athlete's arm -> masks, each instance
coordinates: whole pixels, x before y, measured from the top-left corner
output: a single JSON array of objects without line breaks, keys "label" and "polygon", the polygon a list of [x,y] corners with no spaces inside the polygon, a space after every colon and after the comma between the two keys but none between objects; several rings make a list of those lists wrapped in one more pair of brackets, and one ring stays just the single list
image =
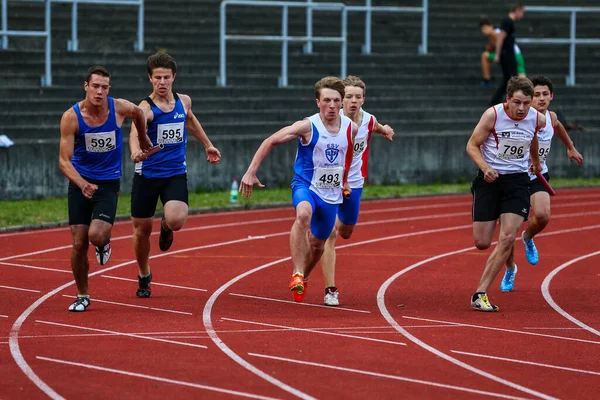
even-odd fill
[{"label": "athlete's arm", "polygon": [[257,178],[256,173],[259,167],[269,152],[276,146],[290,141],[296,138],[301,137],[304,143],[308,143],[312,132],[310,120],[305,119],[285,127],[276,132],[262,142],[255,154],[248,168],[241,181],[239,192],[246,197],[251,197],[253,185],[256,184],[260,187],[265,187]]},{"label": "athlete's arm", "polygon": [[583,160],[582,156],[575,147],[573,142],[562,124],[558,119],[555,113],[551,111],[550,113],[553,121],[553,127],[556,134],[560,139],[563,143],[567,149],[567,154],[570,160],[575,161],[580,165],[582,164]]},{"label": "athlete's arm", "polygon": [[[144,153],[141,149],[140,143],[138,137],[138,132],[136,124],[132,124],[130,132],[129,145],[131,154],[130,157],[132,161],[137,163],[143,159]],[[150,105],[144,100],[140,103],[139,107],[142,111],[144,113],[144,117],[146,121],[146,126],[151,122],[153,118],[153,114]]]},{"label": "athlete's arm", "polygon": [[507,35],[506,31],[502,30],[501,31],[497,36],[495,51],[496,53],[494,60],[495,64],[496,63],[500,60],[500,56],[503,43]]},{"label": "athlete's arm", "polygon": [[97,185],[91,184],[84,179],[74,167],[71,161],[74,153],[74,138],[78,128],[78,124],[77,117],[74,110],[71,108],[62,115],[60,125],[61,137],[60,141],[59,162],[59,167],[62,173],[74,184],[81,188],[83,195],[87,198],[91,198],[94,193],[98,189]]},{"label": "athlete's arm", "polygon": [[344,166],[344,171],[342,183],[343,189],[343,193],[348,193],[344,196],[348,198],[352,191],[348,183],[348,179],[349,173],[353,158],[353,152],[356,135],[358,134],[359,127],[353,120],[351,123],[352,128],[351,137],[351,143],[349,143],[349,147],[347,153],[346,151],[346,156]]},{"label": "athlete's arm", "polygon": [[537,125],[530,147],[530,157],[531,163],[530,172],[534,174],[541,172],[542,169],[540,161],[539,152],[539,143],[537,134],[538,130],[537,126],[538,127],[544,127],[546,123],[546,119],[544,114],[537,112]]},{"label": "athlete's arm", "polygon": [[[149,151],[153,144],[147,135],[146,126],[146,116],[144,112],[140,107],[125,99],[115,99],[115,108],[117,116],[117,124],[120,126],[125,118],[131,118],[133,121],[133,125],[136,129],[137,139],[140,147],[142,151]],[[130,132],[130,141],[133,132],[133,128]]]},{"label": "athlete's arm", "polygon": [[186,127],[187,131],[199,141],[203,146],[207,155],[207,161],[213,164],[218,164],[221,157],[219,150],[214,146],[208,137],[200,123],[192,111],[192,102],[190,97],[186,95],[180,95],[180,98],[186,107],[187,111]]},{"label": "athlete's arm", "polygon": [[389,142],[393,141],[393,137],[395,133],[393,129],[388,125],[382,125],[376,120],[374,125],[373,132],[383,135]]},{"label": "athlete's arm", "polygon": [[492,182],[499,176],[498,172],[485,162],[480,149],[493,130],[495,121],[495,110],[490,106],[483,114],[473,132],[466,146],[466,150],[469,156],[482,172],[483,172],[485,181]]}]

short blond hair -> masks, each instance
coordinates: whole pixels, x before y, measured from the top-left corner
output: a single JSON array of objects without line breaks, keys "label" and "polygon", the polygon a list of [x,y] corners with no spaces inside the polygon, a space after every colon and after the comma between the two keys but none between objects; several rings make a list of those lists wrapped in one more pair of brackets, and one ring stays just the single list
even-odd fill
[{"label": "short blond hair", "polygon": [[366,93],[366,86],[364,82],[358,77],[350,75],[348,75],[343,81],[345,87],[349,86],[358,87],[362,89],[363,91],[363,95],[367,94]]},{"label": "short blond hair", "polygon": [[340,78],[332,76],[328,76],[319,80],[315,85],[315,93],[316,99],[320,99],[321,89],[331,89],[336,91],[340,94],[343,99],[345,95],[345,87],[343,82]]}]

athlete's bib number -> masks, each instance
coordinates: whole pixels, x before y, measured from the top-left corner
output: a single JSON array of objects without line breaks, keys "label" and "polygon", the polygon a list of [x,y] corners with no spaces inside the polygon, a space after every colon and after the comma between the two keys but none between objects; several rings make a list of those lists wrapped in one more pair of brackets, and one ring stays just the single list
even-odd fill
[{"label": "athlete's bib number", "polygon": [[183,142],[184,122],[178,122],[180,123],[164,124],[159,124],[157,128],[157,144],[175,144]]},{"label": "athlete's bib number", "polygon": [[498,152],[498,157],[502,159],[508,159],[506,160],[516,159],[520,159],[524,158],[525,154],[525,145],[522,141],[509,139],[502,139],[499,141]]},{"label": "athlete's bib number", "polygon": [[365,150],[366,146],[366,142],[365,138],[354,143],[353,152],[355,157],[358,156],[360,156]]},{"label": "athlete's bib number", "polygon": [[319,167],[315,169],[315,178],[313,184],[315,187],[324,189],[329,188],[335,188],[340,187],[343,174],[343,167],[319,168]]},{"label": "athlete's bib number", "polygon": [[113,151],[116,147],[115,131],[110,132],[94,133],[89,133],[85,135],[86,148],[87,152],[98,153]]},{"label": "athlete's bib number", "polygon": [[539,144],[539,153],[540,161],[544,161],[546,160],[550,150],[551,142],[544,142],[540,141]]}]

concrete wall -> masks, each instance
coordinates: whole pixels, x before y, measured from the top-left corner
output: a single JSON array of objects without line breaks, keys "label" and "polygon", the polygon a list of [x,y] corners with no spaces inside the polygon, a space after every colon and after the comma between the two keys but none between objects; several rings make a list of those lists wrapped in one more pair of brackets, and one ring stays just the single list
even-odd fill
[{"label": "concrete wall", "polygon": [[[477,170],[465,151],[468,134],[419,135],[397,134],[392,144],[377,135],[373,138],[369,166],[369,183],[374,184],[422,183],[443,182],[469,182]],[[58,140],[15,140],[15,145],[9,148],[0,148],[0,200],[6,200],[66,196],[67,181],[58,168]],[[253,136],[240,137],[213,136],[212,140],[222,153],[222,160],[217,167],[207,163],[203,147],[192,139],[188,144],[188,182],[191,191],[225,189],[229,187],[234,176],[240,179],[264,137]],[[571,136],[585,160],[582,168],[568,162],[563,144],[555,138],[549,162],[551,175],[555,177],[600,177],[600,142],[592,132],[574,132]],[[289,184],[293,175],[293,165],[296,149],[295,141],[274,148],[258,171],[258,178],[269,187],[285,187]],[[133,164],[129,159],[128,148],[124,155],[121,189],[125,194],[130,192],[133,173]]]}]

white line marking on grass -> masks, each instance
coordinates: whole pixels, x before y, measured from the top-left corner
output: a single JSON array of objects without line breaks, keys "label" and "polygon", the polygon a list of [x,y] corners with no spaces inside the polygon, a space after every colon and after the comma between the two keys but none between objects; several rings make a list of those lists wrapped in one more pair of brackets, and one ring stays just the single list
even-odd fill
[{"label": "white line marking on grass", "polygon": [[29,292],[36,293],[40,293],[40,291],[38,290],[27,289],[15,287],[0,285],[0,288],[2,288],[14,290]]},{"label": "white line marking on grass", "polygon": [[[121,306],[128,307],[144,309],[158,311],[173,313],[187,315],[193,315],[193,313],[174,310],[160,308],[131,304],[117,302],[102,300],[95,298],[91,298],[92,302],[96,302],[108,304]],[[71,298],[74,296],[67,295],[63,295],[62,297]]]},{"label": "white line marking on grass", "polygon": [[131,337],[135,338],[148,340],[180,345],[198,348],[206,349],[207,346],[197,344],[175,341],[168,340],[142,335],[113,331],[109,330],[86,327],[77,325],[73,325],[40,320],[35,320],[36,323],[63,327],[84,330],[105,333],[121,336]]},{"label": "white line marking on grass", "polygon": [[406,346],[406,344],[402,342],[393,341],[371,338],[352,335],[333,332],[326,331],[322,331],[309,328],[302,328],[287,326],[264,323],[253,321],[242,320],[229,318],[222,318],[222,320],[227,321],[249,324],[272,327],[286,329],[296,331],[300,331],[335,336],[350,338],[389,344],[397,345]]},{"label": "white line marking on grass", "polygon": [[600,255],[600,251],[595,251],[597,252],[590,253],[571,260],[554,269],[551,273],[546,276],[541,286],[541,290],[544,298],[551,307],[562,316],[587,331],[595,335],[600,336],[600,331],[597,330],[587,325],[562,309],[553,299],[550,293],[549,287],[552,279],[561,271],[567,267],[575,263],[588,258]]},{"label": "white line marking on grass", "polygon": [[444,323],[457,326],[473,328],[506,332],[510,333],[514,333],[542,337],[571,341],[575,341],[584,343],[595,344],[600,344],[600,341],[597,341],[582,339],[560,336],[545,334],[523,331],[501,328],[491,327],[480,325],[469,324],[429,319],[413,317],[403,316],[403,318],[414,320],[433,322],[440,323]]},{"label": "white line marking on grass", "polygon": [[[196,291],[207,292],[207,289],[203,289],[183,286],[161,283],[153,281],[152,280],[152,285],[161,286],[180,289],[191,290]],[[139,281],[136,279],[124,278],[120,277],[105,275],[101,275],[101,277],[106,278],[125,281],[133,282],[137,283]]]},{"label": "white line marking on grass", "polygon": [[506,358],[474,353],[464,352],[455,350],[451,350],[453,353],[465,355],[482,358],[497,360],[523,364],[543,367],[581,373],[596,375],[600,375],[600,372],[596,372],[592,371],[565,367],[549,364],[533,362],[523,360]]},{"label": "white line marking on grass", "polygon": [[435,387],[439,388],[448,389],[488,396],[496,397],[515,400],[523,400],[523,398],[492,392],[473,389],[461,386],[449,385],[436,382],[410,378],[401,376],[385,374],[351,368],[336,366],[329,364],[324,364],[280,357],[254,353],[248,353],[250,356],[279,361],[283,361],[298,364],[312,366],[365,375],[381,378],[396,380]]},{"label": "white line marking on grass", "polygon": [[34,269],[46,271],[57,272],[72,274],[72,271],[56,269],[50,268],[33,266],[29,265],[19,264],[12,263],[0,262],[0,265],[9,266],[13,266],[17,267]]},{"label": "white line marking on grass", "polygon": [[249,393],[231,390],[217,387],[166,378],[150,375],[132,372],[88,364],[50,358],[40,356],[36,356],[37,359],[55,363],[80,367],[100,371],[107,372],[139,378],[157,381],[160,382],[206,390],[238,396],[246,397],[254,399],[267,400],[275,400],[275,398],[262,396]]},{"label": "white line marking on grass", "polygon": [[289,300],[285,300],[265,297],[249,295],[234,293],[230,293],[230,295],[235,296],[255,299],[285,303],[303,306],[319,307],[323,308],[332,309],[362,313],[372,313],[369,311],[362,310],[340,307],[335,307],[318,304],[305,303],[303,302],[300,303]]}]

